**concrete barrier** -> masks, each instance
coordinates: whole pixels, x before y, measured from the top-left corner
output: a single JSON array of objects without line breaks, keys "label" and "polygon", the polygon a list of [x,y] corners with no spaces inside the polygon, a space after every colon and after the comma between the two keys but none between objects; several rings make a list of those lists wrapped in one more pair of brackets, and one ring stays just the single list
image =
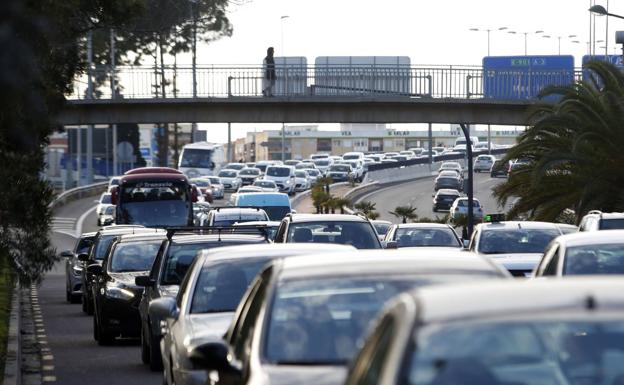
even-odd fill
[{"label": "concrete barrier", "polygon": [[[303,200],[307,198],[311,195],[312,189],[310,189],[296,195],[296,196],[291,199],[291,207],[296,210],[298,210],[296,208]],[[340,186],[347,185],[350,183],[348,182],[337,182],[339,183],[334,183],[330,185],[330,192],[332,187],[336,187]]]},{"label": "concrete barrier", "polygon": [[61,207],[71,202],[87,197],[94,196],[100,194],[105,191],[107,187],[109,182],[101,182],[85,186],[77,187],[66,191],[60,194],[51,202],[49,206],[50,210],[53,210],[59,207]]},{"label": "concrete barrier", "polygon": [[410,180],[432,175],[433,172],[437,171],[441,163],[439,162],[435,162],[431,164],[421,164],[396,168],[373,171],[368,172],[363,182],[367,184],[369,183],[376,182],[382,184]]}]

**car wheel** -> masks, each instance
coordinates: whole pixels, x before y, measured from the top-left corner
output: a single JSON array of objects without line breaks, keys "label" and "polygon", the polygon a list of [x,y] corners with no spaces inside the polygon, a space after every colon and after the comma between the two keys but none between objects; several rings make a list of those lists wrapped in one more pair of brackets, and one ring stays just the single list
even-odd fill
[{"label": "car wheel", "polygon": [[98,345],[103,346],[108,346],[113,344],[115,339],[115,336],[111,333],[103,328],[99,321],[97,316],[94,316],[94,325],[98,326],[96,327],[97,332],[97,339]]},{"label": "car wheel", "polygon": [[149,346],[147,343],[147,339],[145,335],[145,330],[142,326],[141,331],[141,358],[142,362],[146,365],[150,363],[150,357]]},{"label": "car wheel", "polygon": [[70,294],[70,303],[75,304],[77,304],[81,302],[82,298],[81,294]]},{"label": "car wheel", "polygon": [[160,349],[160,344],[159,337],[154,337],[151,332],[149,336],[150,340],[149,350],[150,358],[149,366],[151,371],[159,371],[163,369],[163,363],[161,354]]}]

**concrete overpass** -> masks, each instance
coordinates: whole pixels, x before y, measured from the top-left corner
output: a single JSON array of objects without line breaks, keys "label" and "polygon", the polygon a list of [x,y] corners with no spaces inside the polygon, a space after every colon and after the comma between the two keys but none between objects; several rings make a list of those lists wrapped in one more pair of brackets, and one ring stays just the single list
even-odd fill
[{"label": "concrete overpass", "polygon": [[170,98],[75,100],[70,100],[56,119],[59,124],[70,125],[133,123],[296,123],[454,123],[512,125],[527,125],[530,107],[535,104],[535,100],[519,100],[505,101],[481,98],[477,99],[442,98],[368,95],[363,96],[281,96],[268,98],[247,96],[243,97]]}]

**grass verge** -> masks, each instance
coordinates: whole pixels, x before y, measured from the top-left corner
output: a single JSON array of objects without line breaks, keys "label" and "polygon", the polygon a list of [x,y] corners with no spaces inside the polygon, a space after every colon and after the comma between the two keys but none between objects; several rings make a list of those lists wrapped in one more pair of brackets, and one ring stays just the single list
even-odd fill
[{"label": "grass verge", "polygon": [[9,321],[11,310],[11,303],[13,288],[15,280],[15,275],[9,262],[8,257],[4,251],[0,249],[0,385],[3,383],[4,377],[4,371],[6,356],[7,340],[9,328]]}]

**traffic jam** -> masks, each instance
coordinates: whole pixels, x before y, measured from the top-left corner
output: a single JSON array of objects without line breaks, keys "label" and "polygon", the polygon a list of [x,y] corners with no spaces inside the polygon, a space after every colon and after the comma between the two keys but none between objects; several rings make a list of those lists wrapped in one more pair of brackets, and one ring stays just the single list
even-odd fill
[{"label": "traffic jam", "polygon": [[[305,161],[226,165],[213,175],[186,174],[176,169],[152,167],[134,169],[112,179],[98,209],[99,231],[80,235],[73,249],[60,254],[66,259],[66,300],[82,306],[82,311],[93,320],[93,343],[102,346],[117,344],[122,339],[140,340],[140,359],[146,369],[162,373],[163,384],[284,384],[545,385],[624,385],[624,282],[608,275],[624,274],[624,213],[589,212],[578,225],[505,219],[504,214],[487,212],[475,198],[472,211],[478,223],[468,240],[460,227],[469,202],[464,193],[465,168],[456,160],[442,163],[434,183],[433,211],[449,212],[446,223],[394,223],[370,219],[360,214],[311,214],[294,212],[289,196],[310,189],[319,177],[363,179],[357,168],[383,160],[384,155],[363,156],[341,159],[322,157]],[[473,170],[504,178],[524,161],[504,165],[492,155],[478,155]],[[215,207],[216,200],[227,201],[225,206]]]}]

